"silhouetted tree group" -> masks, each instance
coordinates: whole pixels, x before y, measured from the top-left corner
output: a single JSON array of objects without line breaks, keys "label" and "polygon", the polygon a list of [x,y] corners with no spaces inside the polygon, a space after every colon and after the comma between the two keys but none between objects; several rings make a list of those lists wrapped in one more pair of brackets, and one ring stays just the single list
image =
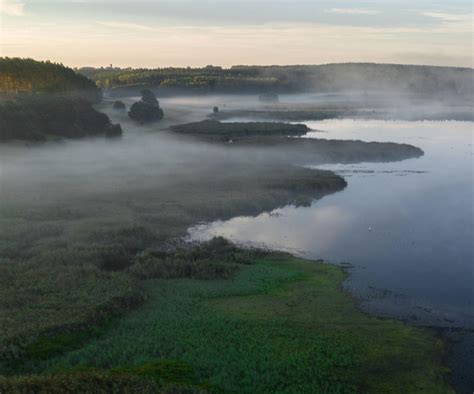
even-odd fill
[{"label": "silhouetted tree group", "polygon": [[130,109],[129,114],[130,118],[137,121],[141,123],[147,123],[155,121],[162,119],[164,115],[163,111],[160,107],[156,95],[150,90],[146,89],[141,92],[142,96],[141,100],[133,104]]},{"label": "silhouetted tree group", "polygon": [[107,115],[94,109],[89,101],[81,98],[72,98],[44,95],[23,96],[13,101],[0,102],[0,141],[19,140],[41,141],[46,139],[50,136],[68,138],[79,138],[88,136],[103,135],[109,137],[114,137],[122,135],[122,130],[119,124],[112,124]]}]

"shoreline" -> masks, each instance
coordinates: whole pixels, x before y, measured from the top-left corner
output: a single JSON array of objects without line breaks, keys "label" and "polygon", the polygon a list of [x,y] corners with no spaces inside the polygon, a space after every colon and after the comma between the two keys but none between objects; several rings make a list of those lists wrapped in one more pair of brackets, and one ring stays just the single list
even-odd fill
[{"label": "shoreline", "polygon": [[[348,276],[347,269],[325,262],[296,258],[287,253],[269,252],[247,265],[243,265],[230,279],[205,281],[184,279],[162,280],[151,279],[144,282],[147,296],[145,304],[113,320],[98,337],[93,337],[77,348],[56,357],[52,363],[40,362],[34,371],[47,373],[35,379],[45,379],[57,363],[74,379],[76,359],[83,359],[81,365],[88,365],[87,360],[96,360],[93,364],[97,369],[107,359],[102,352],[104,346],[117,355],[116,365],[120,365],[129,350],[128,344],[136,346],[133,332],[145,330],[147,326],[160,323],[162,335],[171,335],[171,346],[179,346],[182,337],[187,338],[191,333],[185,326],[176,332],[174,327],[185,317],[175,313],[175,308],[189,308],[173,295],[191,290],[190,301],[195,298],[195,287],[198,293],[212,289],[210,299],[199,295],[199,306],[204,301],[202,313],[191,312],[186,319],[199,319],[197,315],[205,313],[204,322],[190,325],[199,332],[204,329],[211,334],[219,327],[220,334],[214,340],[227,342],[233,326],[237,336],[244,335],[239,326],[246,331],[245,338],[253,338],[258,342],[242,354],[238,352],[235,357],[244,358],[264,355],[256,344],[262,340],[272,348],[277,345],[273,340],[283,341],[291,350],[295,345],[293,337],[306,346],[329,346],[327,355],[322,360],[334,357],[331,352],[337,354],[336,364],[346,365],[345,357],[358,355],[350,364],[353,372],[345,376],[343,386],[355,384],[366,392],[378,392],[385,382],[400,388],[410,389],[412,382],[423,386],[432,392],[447,392],[448,386],[441,385],[440,377],[446,373],[437,366],[439,343],[434,347],[434,335],[424,329],[414,328],[392,319],[383,319],[371,316],[359,310],[357,300],[342,288],[342,283]],[[230,389],[234,378],[222,380],[217,369],[215,377],[205,379],[210,385]],[[183,361],[196,371],[200,358],[195,359],[185,352]],[[167,312],[160,313],[161,308],[168,308],[160,301],[163,297],[178,305]],[[259,338],[260,324],[264,332],[273,327],[276,337]],[[213,345],[209,341],[199,345],[196,341],[197,351],[212,351]],[[338,368],[332,370],[329,363],[327,372],[329,381],[339,376]],[[380,356],[364,353],[378,342]],[[157,334],[149,330],[143,335],[144,345]],[[280,384],[296,384],[295,378],[286,377]],[[318,336],[314,337],[313,329],[326,339],[318,345]],[[230,346],[228,358],[239,349]],[[227,364],[224,360],[214,360],[225,369]],[[334,335],[343,335],[334,343],[330,338]],[[260,373],[267,374],[272,372],[269,366]],[[305,366],[301,365],[301,372],[309,373]],[[308,383],[316,377],[307,375]],[[145,347],[141,360],[148,354]],[[417,351],[419,346],[425,350],[421,353]],[[228,328],[221,331],[221,324]],[[18,377],[19,384],[26,384]],[[244,341],[239,345],[246,349]]]}]

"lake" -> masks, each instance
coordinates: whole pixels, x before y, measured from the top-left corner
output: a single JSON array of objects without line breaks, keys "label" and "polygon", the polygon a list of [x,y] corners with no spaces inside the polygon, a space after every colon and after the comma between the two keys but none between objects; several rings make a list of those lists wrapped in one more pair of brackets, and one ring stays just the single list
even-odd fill
[{"label": "lake", "polygon": [[267,246],[334,263],[349,262],[352,266],[345,287],[362,299],[362,307],[380,315],[394,316],[416,324],[455,327],[474,328],[473,195],[473,124],[469,122],[440,121],[422,121],[418,122],[338,119],[305,123],[315,131],[308,134],[306,138],[357,139],[365,141],[387,141],[412,144],[424,149],[424,157],[393,163],[363,163],[352,165],[330,165],[317,167],[335,171],[347,179],[348,187],[341,192],[327,196],[307,207],[289,206],[253,217],[237,217],[230,220],[199,225],[188,230],[192,239],[205,239],[218,235],[240,242]]}]

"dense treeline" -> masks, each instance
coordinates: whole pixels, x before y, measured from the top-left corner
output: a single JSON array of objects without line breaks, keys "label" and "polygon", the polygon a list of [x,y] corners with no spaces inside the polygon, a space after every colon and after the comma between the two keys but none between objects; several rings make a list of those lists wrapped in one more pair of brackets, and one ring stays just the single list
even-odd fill
[{"label": "dense treeline", "polygon": [[13,101],[0,102],[0,141],[18,140],[41,141],[51,137],[76,138],[95,135],[118,136],[122,134],[121,125],[112,125],[107,115],[95,110],[89,101],[81,98],[70,98],[46,95],[34,95],[20,97]]},{"label": "dense treeline", "polygon": [[76,71],[96,81],[97,85],[104,89],[108,89],[125,86],[135,88],[139,91],[144,86],[159,87],[164,90],[191,90],[204,93],[215,91],[243,92],[270,91],[283,88],[280,80],[270,77],[263,77],[250,70],[236,68],[226,69],[214,66],[209,66],[202,68],[176,68],[172,67],[155,69],[109,68],[81,68]]},{"label": "dense treeline", "polygon": [[91,104],[99,101],[101,97],[101,92],[93,81],[69,68],[56,63],[37,61],[32,59],[10,58],[0,58],[0,141],[19,140],[40,141],[51,137],[76,138],[94,135],[118,136],[122,134],[121,125],[112,125],[108,116],[95,110]]},{"label": "dense treeline", "polygon": [[158,88],[165,92],[169,90],[179,90],[199,92],[227,92],[231,93],[250,92],[322,92],[346,90],[378,90],[389,89],[433,96],[439,93],[454,95],[467,95],[473,92],[473,69],[463,68],[405,65],[358,63],[347,63],[345,64],[311,65],[283,66],[235,66],[228,68],[209,66],[202,68],[159,68],[153,69],[111,68],[82,68],[77,71],[94,80],[103,89],[118,89],[123,93],[124,87],[141,90],[144,86]]},{"label": "dense treeline", "polygon": [[73,69],[66,67],[61,64],[44,61],[36,61],[31,59],[0,57],[0,96],[14,96],[20,94],[33,94],[40,93],[57,94],[84,98],[94,102],[100,100],[100,91],[93,81],[83,75],[76,73]]}]

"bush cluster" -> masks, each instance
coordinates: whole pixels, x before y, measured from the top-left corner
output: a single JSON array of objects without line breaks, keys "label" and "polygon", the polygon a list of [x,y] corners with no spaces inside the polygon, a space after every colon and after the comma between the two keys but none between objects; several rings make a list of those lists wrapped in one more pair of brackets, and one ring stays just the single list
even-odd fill
[{"label": "bush cluster", "polygon": [[161,278],[165,279],[176,278],[185,278],[204,279],[227,278],[237,269],[239,264],[249,264],[259,255],[264,255],[263,251],[238,248],[228,241],[221,237],[215,237],[211,241],[193,247],[180,249],[173,252],[167,252],[147,250],[137,255],[134,263],[129,270],[133,275],[141,279]]},{"label": "bush cluster", "polygon": [[142,95],[141,100],[137,102],[132,105],[128,114],[130,118],[139,122],[143,124],[159,120],[163,118],[164,114],[154,93],[150,90],[145,90],[141,91]]}]

